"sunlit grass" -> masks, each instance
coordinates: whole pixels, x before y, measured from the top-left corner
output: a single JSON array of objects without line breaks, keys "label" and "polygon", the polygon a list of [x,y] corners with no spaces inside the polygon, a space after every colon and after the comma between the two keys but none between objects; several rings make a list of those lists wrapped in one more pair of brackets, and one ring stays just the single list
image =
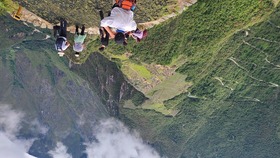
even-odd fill
[{"label": "sunlit grass", "polygon": [[8,12],[10,13],[15,12],[18,7],[18,4],[15,3],[11,0],[1,0],[0,3],[0,15],[3,14],[5,13],[3,12]]}]

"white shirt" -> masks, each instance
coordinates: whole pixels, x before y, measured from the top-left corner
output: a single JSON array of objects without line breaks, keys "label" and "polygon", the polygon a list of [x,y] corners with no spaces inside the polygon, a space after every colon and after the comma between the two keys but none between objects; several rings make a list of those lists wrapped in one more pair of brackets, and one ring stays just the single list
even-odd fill
[{"label": "white shirt", "polygon": [[82,52],[83,48],[83,44],[79,42],[75,43],[74,42],[73,49],[76,53],[77,52]]},{"label": "white shirt", "polygon": [[62,46],[62,50],[65,51],[68,47],[69,45],[66,44],[66,40],[65,42],[63,42]]},{"label": "white shirt", "polygon": [[[59,37],[61,38],[65,39],[64,40],[62,44],[62,50],[58,50],[59,51],[65,51],[68,47],[69,45],[66,44],[67,40],[65,37]],[[57,48],[56,44],[55,43],[55,47],[57,51]]]},{"label": "white shirt", "polygon": [[111,14],[109,17],[105,17],[102,21],[101,19],[101,27],[104,27],[109,26],[109,27],[118,29],[124,31],[131,31],[136,30],[137,26],[136,22],[133,19],[134,14],[133,12],[129,10],[125,10],[119,7],[116,7],[111,10]]}]

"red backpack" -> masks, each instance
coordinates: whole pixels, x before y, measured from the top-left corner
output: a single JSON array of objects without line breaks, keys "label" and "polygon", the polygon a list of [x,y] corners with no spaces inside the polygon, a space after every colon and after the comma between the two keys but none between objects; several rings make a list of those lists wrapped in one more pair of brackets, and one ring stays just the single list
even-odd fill
[{"label": "red backpack", "polygon": [[126,10],[134,10],[136,5],[136,0],[116,0],[116,4],[118,4],[118,6]]}]

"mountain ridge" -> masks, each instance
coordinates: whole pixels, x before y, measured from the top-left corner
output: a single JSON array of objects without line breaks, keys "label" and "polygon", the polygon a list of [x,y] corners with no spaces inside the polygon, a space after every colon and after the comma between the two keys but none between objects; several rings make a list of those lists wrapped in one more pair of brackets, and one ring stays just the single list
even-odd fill
[{"label": "mountain ridge", "polygon": [[[204,157],[208,158],[219,157],[267,157],[278,158],[280,154],[278,150],[280,142],[279,131],[280,127],[279,108],[279,87],[280,83],[279,72],[279,29],[280,23],[279,18],[280,12],[279,1],[262,1],[254,0],[244,1],[240,0],[236,1],[225,0],[212,3],[206,0],[201,0],[178,16],[167,21],[149,30],[149,37],[137,45],[132,43],[125,48],[113,45],[101,55],[95,52],[98,40],[92,42],[89,48],[90,55],[85,64],[74,65],[69,69],[67,59],[58,57],[49,47],[55,41],[49,37],[45,45],[33,39],[45,39],[45,33],[52,34],[48,32],[33,32],[33,28],[23,27],[10,19],[1,24],[6,26],[20,26],[16,29],[12,28],[8,29],[7,34],[0,34],[1,39],[10,39],[1,44],[1,48],[5,48],[4,53],[1,53],[1,66],[1,73],[8,74],[9,78],[0,77],[0,82],[6,88],[15,90],[6,93],[0,90],[1,101],[4,97],[12,103],[18,101],[12,98],[25,92],[16,89],[27,86],[31,87],[27,80],[22,80],[25,74],[19,71],[30,65],[36,65],[39,73],[46,78],[49,84],[35,82],[34,84],[43,86],[37,92],[41,91],[48,95],[49,86],[60,82],[59,93],[67,92],[61,101],[69,104],[60,108],[68,107],[71,113],[62,114],[65,118],[78,119],[72,115],[82,115],[75,111],[75,102],[82,103],[81,98],[85,99],[82,91],[76,92],[77,89],[87,90],[93,93],[99,93],[101,106],[105,116],[114,115],[131,128],[140,132],[141,136],[163,156],[174,157]],[[128,89],[126,98],[122,101],[122,85],[129,84],[124,82],[125,76],[117,70],[122,68],[127,60],[123,55],[125,53],[133,53],[129,58],[129,62],[141,65],[142,62],[155,64],[159,62],[168,66],[181,66],[176,70],[176,74],[181,74],[183,78],[177,81],[192,84],[178,94],[162,101],[162,104],[154,104],[143,108],[141,104],[146,99],[139,93],[131,96],[132,89]],[[75,132],[66,137],[64,141],[72,139],[77,143],[81,143],[86,138]],[[178,110],[176,115],[164,115],[163,108],[168,110],[173,109]],[[155,89],[150,95],[160,96],[163,91]],[[147,72],[141,67],[135,66],[144,76],[148,76]],[[53,61],[63,73],[50,66]],[[109,105],[115,106],[117,110],[103,109]],[[37,146],[41,146],[50,139],[45,138],[45,142],[36,142]],[[54,140],[48,143],[48,149],[54,146]],[[171,91],[173,87],[166,84],[164,88]],[[73,150],[71,154],[79,155],[80,151]],[[72,130],[80,127],[69,124]],[[28,54],[27,58],[33,59],[25,61],[24,54]],[[89,103],[88,109],[92,109],[93,103]],[[44,55],[35,53],[40,49]],[[66,146],[74,148],[69,141]],[[106,57],[115,63],[105,61]],[[90,133],[87,127],[81,129]],[[25,51],[21,50],[23,46],[27,47]],[[59,128],[68,129],[67,125]],[[34,146],[31,151],[37,151]],[[17,45],[12,42],[22,43]],[[92,117],[88,112],[88,118]],[[50,99],[44,102],[49,103]],[[22,96],[28,98],[31,96]]]},{"label": "mountain ridge", "polygon": [[[25,21],[34,25],[34,26],[38,26],[42,28],[46,28],[51,29],[53,28],[54,23],[52,24],[23,7],[21,10],[21,21]],[[157,19],[156,20],[143,23],[143,22],[138,24],[138,27],[143,29],[146,28],[150,28],[152,27],[177,15],[178,14],[173,13],[172,14],[166,15]],[[198,1],[193,0],[189,0],[185,2],[180,0],[178,5],[180,9],[178,11],[179,13],[183,11],[185,8],[185,6],[189,6],[188,7],[196,3]],[[86,27],[86,32],[89,34],[93,34],[98,35],[99,33],[99,27],[97,26]],[[11,17],[17,11],[16,9],[17,5],[14,3],[15,4],[11,4],[13,9],[11,9]],[[74,25],[68,27],[67,30],[68,31],[72,33],[75,33],[75,27]],[[100,8],[99,8],[100,10],[102,9]]]}]

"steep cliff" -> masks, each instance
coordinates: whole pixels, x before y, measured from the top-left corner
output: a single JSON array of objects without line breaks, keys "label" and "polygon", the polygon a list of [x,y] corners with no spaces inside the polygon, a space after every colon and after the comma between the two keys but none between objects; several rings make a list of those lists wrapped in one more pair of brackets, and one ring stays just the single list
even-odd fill
[{"label": "steep cliff", "polygon": [[[140,43],[134,44],[131,40],[129,47],[121,48],[113,45],[102,55],[96,52],[97,41],[93,41],[87,51],[91,53],[82,65],[70,65],[67,58],[59,58],[52,48],[54,40],[45,35],[52,35],[49,31],[42,29],[40,33],[32,27],[27,27],[6,17],[1,17],[1,28],[5,28],[4,33],[0,35],[1,39],[6,39],[1,41],[0,94],[1,102],[12,104],[16,108],[21,109],[30,114],[29,119],[38,118],[40,122],[50,128],[49,132],[40,139],[35,141],[30,150],[30,154],[47,156],[46,151],[53,148],[56,140],[62,141],[71,151],[72,157],[85,157],[82,151],[86,150],[83,141],[96,139],[92,134],[92,128],[98,120],[112,116],[118,117],[131,128],[139,131],[146,141],[164,156],[172,157],[210,157],[267,157],[278,158],[280,154],[278,150],[280,142],[279,132],[280,126],[280,119],[278,115],[280,111],[279,88],[280,83],[279,68],[279,5],[277,0],[250,0],[246,1],[240,0],[233,1],[227,0],[214,2],[202,0],[181,14],[149,30],[149,37]],[[130,77],[148,84],[155,76],[148,74],[163,68],[169,70],[166,76],[158,79],[162,81],[156,86],[150,88],[145,97],[125,80]],[[39,3],[32,0],[27,6],[40,13],[39,6],[45,2]],[[139,77],[125,72],[129,67],[139,71]],[[23,136],[27,137],[29,132],[27,128]],[[76,120],[89,120],[83,124]],[[60,6],[71,5],[60,2]],[[110,58],[117,63],[110,62],[106,57]],[[123,58],[122,54],[129,54]]]},{"label": "steep cliff", "polygon": [[[0,72],[0,98],[1,104],[7,104],[28,114],[28,117],[26,121],[37,120],[49,129],[48,134],[39,136],[42,137],[35,141],[29,152],[35,156],[44,157],[48,157],[47,151],[53,148],[56,141],[64,141],[71,148],[76,149],[70,152],[75,157],[79,157],[83,154],[82,145],[83,141],[91,139],[92,135],[92,128],[101,120],[107,118],[111,115],[118,116],[118,110],[119,102],[125,99],[133,98],[134,94],[140,93],[127,83],[115,64],[110,62],[99,54],[94,53],[84,65],[74,65],[70,70],[67,58],[59,58],[54,50],[54,39],[50,38],[51,32],[47,30],[39,30],[33,27],[26,26],[22,23],[15,21],[10,16],[1,16],[0,25],[4,33],[0,35],[3,40],[0,45],[1,49]],[[29,133],[31,129],[26,128],[22,135],[28,137],[36,136]],[[80,120],[86,120],[82,125]],[[72,139],[74,141],[66,141]]]}]

